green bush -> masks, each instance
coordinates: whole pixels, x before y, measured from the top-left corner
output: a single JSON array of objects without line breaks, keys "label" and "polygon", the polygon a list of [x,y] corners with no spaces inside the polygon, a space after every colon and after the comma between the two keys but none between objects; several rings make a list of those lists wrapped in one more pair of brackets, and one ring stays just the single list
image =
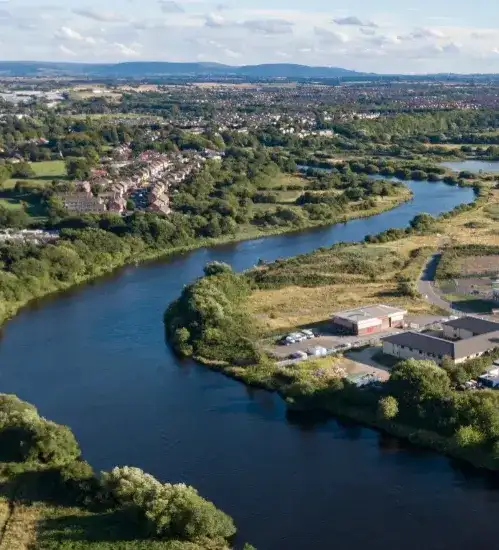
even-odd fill
[{"label": "green bush", "polygon": [[174,485],[161,483],[152,476],[137,468],[124,467],[114,469],[110,472],[102,474],[102,486],[107,493],[118,505],[127,508],[142,521],[145,528],[149,533],[162,538],[177,538],[195,541],[205,537],[209,539],[226,539],[232,536],[236,531],[231,518],[218,509],[211,503],[201,497],[194,488],[182,484]]}]

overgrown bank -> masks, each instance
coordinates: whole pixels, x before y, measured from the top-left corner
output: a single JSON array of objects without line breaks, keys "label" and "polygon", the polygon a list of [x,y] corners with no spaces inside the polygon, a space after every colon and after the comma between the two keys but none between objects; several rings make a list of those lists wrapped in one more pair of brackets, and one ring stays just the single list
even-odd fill
[{"label": "overgrown bank", "polygon": [[[82,460],[79,446],[69,428],[55,424],[39,416],[35,408],[13,396],[0,394],[0,547],[11,550],[15,548],[72,549],[98,548],[108,550],[162,549],[181,550],[229,550],[229,541],[236,531],[232,519],[200,496],[194,488],[181,484],[162,483],[137,468],[121,467],[96,475],[88,464]],[[18,531],[19,523],[24,527]]]}]

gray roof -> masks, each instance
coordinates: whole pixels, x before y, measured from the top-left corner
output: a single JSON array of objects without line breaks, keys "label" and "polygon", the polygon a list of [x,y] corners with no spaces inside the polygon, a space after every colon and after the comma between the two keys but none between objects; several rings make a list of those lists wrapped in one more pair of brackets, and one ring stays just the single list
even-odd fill
[{"label": "gray roof", "polygon": [[437,356],[448,356],[454,358],[454,347],[455,343],[453,342],[432,336],[411,331],[397,334],[384,338],[383,340],[398,346],[402,346],[418,350],[423,352],[426,354],[433,354]]},{"label": "gray roof", "polygon": [[454,320],[449,321],[443,324],[454,328],[467,330],[475,334],[479,335],[499,331],[499,323],[483,319],[476,317],[467,316]]},{"label": "gray roof", "polygon": [[416,332],[407,332],[393,335],[383,339],[383,340],[396,345],[411,348],[429,354],[442,357],[447,356],[455,360],[462,359],[474,355],[483,353],[499,347],[499,331],[497,331],[454,342]]},{"label": "gray roof", "polygon": [[470,338],[454,342],[455,348],[455,358],[458,359],[467,357],[488,351],[489,351],[495,348],[499,348],[499,329],[494,332],[491,332]]},{"label": "gray roof", "polygon": [[387,317],[401,314],[405,315],[408,312],[404,309],[398,308],[381,304],[376,305],[372,305],[339,312],[336,313],[332,316],[338,318],[345,319],[351,322],[358,322],[363,320]]}]

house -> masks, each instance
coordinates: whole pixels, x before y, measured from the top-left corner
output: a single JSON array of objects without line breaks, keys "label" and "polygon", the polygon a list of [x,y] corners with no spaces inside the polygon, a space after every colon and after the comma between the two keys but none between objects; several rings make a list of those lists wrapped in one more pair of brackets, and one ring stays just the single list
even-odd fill
[{"label": "house", "polygon": [[74,193],[72,194],[65,194],[60,196],[64,206],[69,212],[84,213],[98,213],[106,211],[106,207],[102,199],[86,193]]},{"label": "house", "polygon": [[[467,317],[460,320],[471,319],[471,321],[462,322],[456,326],[455,320],[442,324],[444,337],[440,337],[411,331],[393,335],[383,339],[383,353],[402,359],[414,358],[420,360],[432,360],[440,365],[446,356],[456,364],[462,363],[482,355],[499,347],[499,323],[488,322],[488,325],[475,322],[477,318]],[[462,335],[473,335],[455,340],[456,330]]]},{"label": "house", "polygon": [[378,305],[370,306],[339,312],[333,315],[332,320],[334,325],[338,328],[355,335],[365,335],[382,332],[391,328],[398,327],[403,327],[405,315],[408,311],[398,308],[380,304]]}]

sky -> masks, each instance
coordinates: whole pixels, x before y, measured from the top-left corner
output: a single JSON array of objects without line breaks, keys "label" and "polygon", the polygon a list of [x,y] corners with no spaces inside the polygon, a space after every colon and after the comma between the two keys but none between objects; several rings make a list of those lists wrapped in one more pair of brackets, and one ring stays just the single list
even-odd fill
[{"label": "sky", "polygon": [[296,63],[319,66],[333,66],[362,71],[382,73],[492,72],[499,73],[499,2],[492,0],[476,0],[472,2],[461,0],[289,0],[0,0],[0,60],[70,61],[79,62],[169,61],[185,62],[208,61],[237,65],[264,63]]}]

